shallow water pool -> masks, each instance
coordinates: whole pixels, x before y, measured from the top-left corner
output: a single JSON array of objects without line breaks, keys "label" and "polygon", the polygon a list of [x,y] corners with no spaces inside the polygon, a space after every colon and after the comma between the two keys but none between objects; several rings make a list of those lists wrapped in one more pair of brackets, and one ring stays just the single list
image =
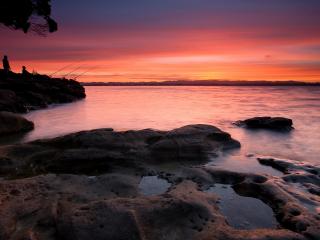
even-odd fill
[{"label": "shallow water pool", "polygon": [[171,185],[167,180],[160,178],[157,176],[143,176],[139,184],[139,189],[142,194],[146,196],[150,196],[162,194],[166,192],[170,187]]},{"label": "shallow water pool", "polygon": [[220,199],[218,204],[221,212],[226,218],[229,225],[235,228],[240,229],[246,229],[269,228],[276,228],[278,224],[274,216],[272,209],[267,205],[260,200],[255,198],[248,197],[244,197],[239,195],[234,191],[230,185],[219,184],[215,184],[215,186],[210,188],[205,192],[209,193],[213,193],[219,196]]}]

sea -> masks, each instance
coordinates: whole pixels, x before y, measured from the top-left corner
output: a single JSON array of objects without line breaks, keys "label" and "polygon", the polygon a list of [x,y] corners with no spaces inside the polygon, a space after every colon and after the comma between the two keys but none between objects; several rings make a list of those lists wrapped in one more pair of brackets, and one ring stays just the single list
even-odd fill
[{"label": "sea", "polygon": [[[277,171],[260,165],[256,159],[259,155],[308,162],[314,164],[320,164],[320,87],[278,86],[163,86],[85,86],[87,98],[70,104],[53,105],[46,109],[32,111],[23,116],[35,123],[35,130],[21,136],[7,137],[0,139],[0,145],[12,144],[31,141],[36,139],[51,138],[74,132],[100,128],[112,128],[117,131],[136,130],[149,128],[163,130],[169,130],[191,124],[208,124],[213,125],[231,134],[233,138],[241,142],[241,149],[226,152],[222,153],[209,163],[232,170],[268,173],[276,175]],[[263,130],[249,130],[235,126],[233,122],[257,116],[278,116],[290,118],[294,121],[294,130],[290,132],[278,132]]]}]

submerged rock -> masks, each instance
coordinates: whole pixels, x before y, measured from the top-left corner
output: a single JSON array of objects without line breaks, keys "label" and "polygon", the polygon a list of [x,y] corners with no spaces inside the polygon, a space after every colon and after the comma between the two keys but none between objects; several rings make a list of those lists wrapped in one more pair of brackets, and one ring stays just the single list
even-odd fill
[{"label": "submerged rock", "polygon": [[252,129],[264,129],[277,130],[284,131],[282,130],[288,131],[293,129],[293,122],[291,119],[280,117],[256,117],[252,118],[236,122],[235,124],[239,126],[243,126]]},{"label": "submerged rock", "polygon": [[6,112],[0,112],[0,136],[8,135],[9,134],[22,133],[30,131],[34,129],[34,123],[22,117],[12,113]]},{"label": "submerged rock", "polygon": [[46,107],[50,104],[67,103],[75,101],[80,99],[85,98],[85,90],[79,83],[73,80],[51,78],[45,75],[32,74],[25,76],[24,75],[11,72],[7,75],[5,74],[3,70],[0,70],[0,111],[5,111],[19,113],[23,113],[32,110]]}]

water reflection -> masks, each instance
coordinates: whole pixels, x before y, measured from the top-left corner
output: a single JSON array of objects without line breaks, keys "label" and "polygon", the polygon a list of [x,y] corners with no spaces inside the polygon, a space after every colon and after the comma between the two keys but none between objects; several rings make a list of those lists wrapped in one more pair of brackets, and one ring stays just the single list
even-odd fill
[{"label": "water reflection", "polygon": [[214,193],[218,195],[220,199],[219,204],[219,208],[222,213],[226,218],[229,224],[230,225],[235,228],[242,229],[270,228],[276,228],[278,224],[274,216],[271,208],[258,199],[248,197],[244,197],[239,195],[234,191],[230,185],[219,184],[215,184],[215,186],[208,189],[206,192],[210,193]]},{"label": "water reflection", "polygon": [[141,180],[139,184],[139,189],[143,195],[148,196],[158,195],[164,193],[169,189],[171,185],[167,180],[160,178],[157,176],[144,176]]},{"label": "water reflection", "polygon": [[[116,130],[121,130],[151,128],[167,130],[185,125],[202,123],[215,125],[232,134],[232,136],[242,143],[242,148],[234,160],[243,162],[252,160],[244,157],[247,153],[255,153],[261,155],[267,155],[290,159],[302,160],[317,163],[320,152],[320,87],[315,87],[86,87],[87,99],[75,103],[52,107],[44,110],[35,111],[25,115],[29,119],[35,122],[35,130],[21,137],[18,141],[29,141],[39,138],[52,137],[77,131],[98,128],[112,127]],[[264,115],[289,117],[293,119],[296,130],[289,134],[281,134],[265,131],[254,131],[246,130],[236,127],[230,124],[234,121],[251,117]]]}]

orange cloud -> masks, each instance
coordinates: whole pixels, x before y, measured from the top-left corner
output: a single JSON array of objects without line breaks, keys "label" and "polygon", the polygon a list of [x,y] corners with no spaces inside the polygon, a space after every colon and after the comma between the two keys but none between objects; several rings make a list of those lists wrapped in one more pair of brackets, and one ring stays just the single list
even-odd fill
[{"label": "orange cloud", "polygon": [[73,77],[83,74],[78,80],[85,81],[157,81],[175,79],[191,79],[195,80],[216,79],[245,80],[287,80],[320,81],[320,33],[311,28],[301,29],[303,34],[299,37],[299,30],[295,35],[281,34],[282,28],[239,28],[213,29],[208,28],[200,29],[185,29],[181,28],[125,30],[117,29],[109,32],[92,29],[95,35],[85,34],[78,29],[72,32],[67,29],[63,29],[58,33],[47,38],[40,38],[33,36],[21,37],[21,33],[10,32],[7,37],[1,39],[1,52],[8,54],[11,58],[13,69],[18,71],[23,64],[30,70],[34,69],[41,73],[51,74],[67,65],[57,76],[61,76],[71,73],[67,77]]}]

